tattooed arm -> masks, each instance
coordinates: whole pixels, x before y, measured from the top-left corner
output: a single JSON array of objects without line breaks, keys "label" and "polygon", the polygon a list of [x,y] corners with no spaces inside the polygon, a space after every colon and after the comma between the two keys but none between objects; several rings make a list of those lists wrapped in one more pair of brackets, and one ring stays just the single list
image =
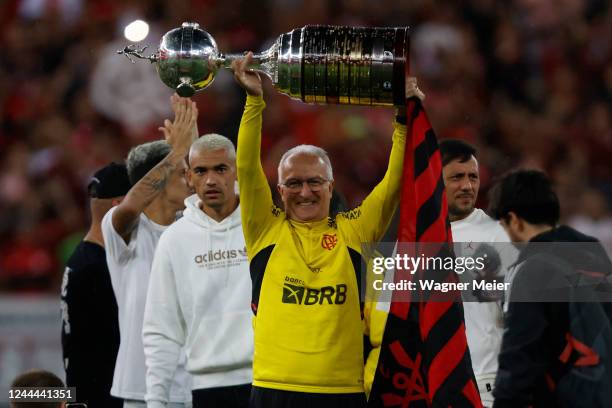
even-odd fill
[{"label": "tattooed arm", "polygon": [[131,188],[124,199],[117,207],[112,215],[112,223],[115,230],[123,239],[127,243],[129,243],[131,232],[137,224],[141,213],[164,191],[167,182],[172,174],[185,159],[194,137],[194,133],[198,112],[194,102],[186,98],[180,98],[175,95],[171,99],[175,117],[173,124],[168,120],[164,121],[164,126],[158,129],[163,132],[167,142],[173,147],[170,153]]}]

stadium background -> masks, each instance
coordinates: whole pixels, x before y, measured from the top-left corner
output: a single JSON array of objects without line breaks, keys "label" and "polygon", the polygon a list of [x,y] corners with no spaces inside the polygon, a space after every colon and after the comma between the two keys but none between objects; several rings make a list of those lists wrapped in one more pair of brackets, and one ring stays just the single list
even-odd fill
[{"label": "stadium background", "polygon": [[[321,0],[171,0],[2,0],[0,7],[0,390],[2,396],[10,379],[24,369],[36,366],[62,373],[59,346],[59,292],[64,261],[86,230],[88,219],[84,189],[91,174],[107,162],[123,160],[132,145],[162,137],[156,128],[170,114],[168,98],[172,92],[161,84],[152,66],[144,61],[134,64],[114,53],[128,43],[122,29],[137,17],[150,23],[151,31],[143,43],[155,48],[162,34],[184,21],[196,21],[214,36],[222,52],[263,51],[280,34],[307,24],[333,24],[359,26],[411,26],[412,70],[427,95],[425,106],[439,138],[463,138],[478,147],[481,170],[481,205],[486,205],[486,191],[494,177],[515,166],[541,167],[552,175],[561,199],[563,220],[612,246],[612,113],[612,8],[606,0],[467,0],[463,1]],[[276,180],[276,163],[285,149],[299,143],[312,143],[326,148],[332,159],[337,186],[351,206],[357,204],[384,174],[390,143],[392,110],[339,106],[308,106],[276,93],[267,81],[264,123],[263,164],[271,182]],[[235,140],[244,96],[229,72],[220,72],[210,88],[195,97],[200,111],[199,133],[215,131]]]}]

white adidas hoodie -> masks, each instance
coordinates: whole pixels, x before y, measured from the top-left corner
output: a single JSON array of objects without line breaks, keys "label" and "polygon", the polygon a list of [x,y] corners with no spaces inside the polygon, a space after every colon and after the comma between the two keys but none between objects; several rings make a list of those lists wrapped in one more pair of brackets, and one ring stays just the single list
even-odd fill
[{"label": "white adidas hoodie", "polygon": [[229,216],[218,223],[200,209],[197,194],[185,199],[186,209],[182,218],[174,223],[162,234],[156,250],[148,291],[143,329],[143,340],[147,371],[146,378],[147,392],[145,397],[148,407],[163,407],[167,401],[172,377],[178,361],[181,348],[184,344],[187,358],[186,370],[193,375],[192,390],[252,383],[253,339],[251,301],[251,283],[239,207]]}]

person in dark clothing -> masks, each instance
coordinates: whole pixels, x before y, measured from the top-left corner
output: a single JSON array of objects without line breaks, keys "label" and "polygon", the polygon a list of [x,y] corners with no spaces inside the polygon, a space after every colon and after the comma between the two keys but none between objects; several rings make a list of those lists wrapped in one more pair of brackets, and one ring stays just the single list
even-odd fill
[{"label": "person in dark clothing", "polygon": [[119,345],[118,311],[106,262],[105,252],[100,223],[105,213],[113,206],[118,204],[130,188],[126,167],[122,164],[111,163],[95,173],[87,188],[90,200],[91,226],[85,237],[76,248],[67,263],[64,274],[61,293],[62,315],[62,345],[67,387],[76,387],[78,401],[87,403],[89,408],[121,408],[123,401],[110,395],[115,363]]},{"label": "person in dark clothing", "polygon": [[[612,319],[612,303],[600,302],[583,297],[576,303],[576,279],[586,271],[589,276],[597,276],[600,282],[607,282],[611,268],[611,263],[600,243],[595,239],[566,226],[558,226],[560,211],[559,201],[545,173],[532,170],[519,170],[506,175],[492,190],[490,196],[490,214],[501,223],[513,242],[525,243],[515,264],[516,273],[512,282],[499,361],[499,369],[493,394],[495,398],[494,408],[602,406],[600,398],[606,389],[612,389],[612,375],[609,371],[611,357],[603,355],[596,365],[601,375],[592,384],[591,392],[579,392],[575,386],[567,381],[578,358],[590,353],[595,356],[597,350],[589,349],[589,344],[581,343],[582,347],[574,348],[575,307],[597,312],[603,322],[601,336],[609,336]],[[612,345],[602,345],[607,351],[612,350]],[[578,324],[585,323],[585,319],[578,319]]]}]

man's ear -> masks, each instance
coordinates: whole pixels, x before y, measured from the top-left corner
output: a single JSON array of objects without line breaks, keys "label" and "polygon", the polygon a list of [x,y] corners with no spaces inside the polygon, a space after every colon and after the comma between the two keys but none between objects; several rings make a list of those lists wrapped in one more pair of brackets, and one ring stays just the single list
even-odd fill
[{"label": "man's ear", "polygon": [[507,216],[508,220],[507,223],[513,230],[518,232],[522,232],[524,228],[524,223],[523,219],[519,217],[513,212],[509,212]]},{"label": "man's ear", "polygon": [[279,194],[279,195],[282,199],[282,186],[279,184],[277,184],[277,190]]},{"label": "man's ear", "polygon": [[193,191],[195,190],[195,188],[192,181],[192,172],[190,168],[188,166],[187,170],[186,168],[185,177],[188,187]]},{"label": "man's ear", "polygon": [[333,191],[335,184],[334,180],[331,180],[329,183],[329,190],[330,194],[334,192]]}]

